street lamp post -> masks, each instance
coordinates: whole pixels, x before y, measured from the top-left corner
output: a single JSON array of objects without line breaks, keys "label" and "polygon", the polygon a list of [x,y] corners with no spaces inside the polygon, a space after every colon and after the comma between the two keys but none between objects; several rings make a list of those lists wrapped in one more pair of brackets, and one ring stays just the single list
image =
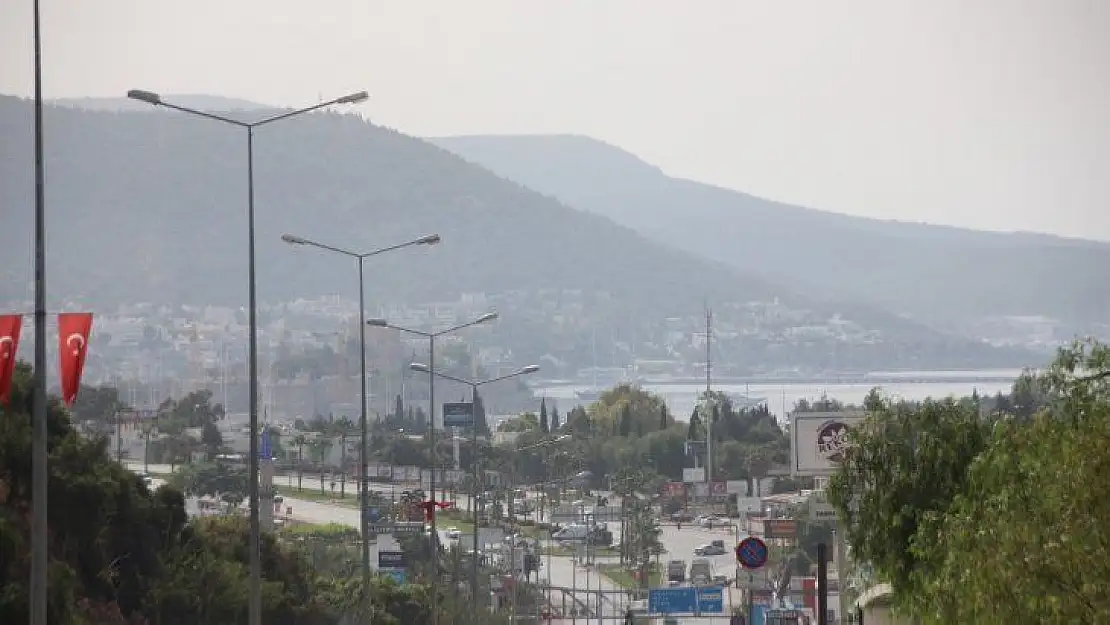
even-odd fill
[{"label": "street lamp post", "polygon": [[364,91],[354,93],[299,109],[287,111],[253,122],[245,122],[228,117],[167,102],[158,93],[142,90],[129,90],[126,97],[139,101],[238,127],[246,131],[247,174],[247,207],[248,289],[248,376],[250,447],[249,470],[249,517],[250,531],[248,621],[249,625],[261,625],[261,583],[259,493],[260,447],[258,413],[258,346],[255,245],[255,206],[253,148],[254,130],[258,127],[304,114],[336,104],[353,104],[365,101],[370,96]]},{"label": "street lamp post", "polygon": [[[474,486],[474,491],[471,495],[471,504],[474,529],[473,535],[471,571],[471,596],[476,601],[478,594],[479,514],[476,498],[479,481],[479,475],[477,457],[477,439],[478,429],[476,421],[471,427],[472,459],[472,479]],[[425,364],[419,363],[411,363],[410,368],[415,371],[426,372],[439,377],[457,382],[471,387],[472,393],[472,412],[478,401],[478,387],[496,382],[534,373],[539,371],[539,365],[530,365],[508,374],[480,381],[465,379],[435,370]]]},{"label": "street lamp post", "polygon": [[402,243],[361,253],[321,243],[291,234],[285,234],[280,238],[288,244],[313,247],[354,259],[357,265],[358,283],[359,317],[360,395],[361,399],[360,422],[361,443],[360,448],[360,529],[362,541],[362,576],[364,597],[370,583],[370,553],[368,523],[366,513],[369,503],[369,490],[367,480],[369,451],[368,446],[369,435],[368,428],[368,397],[366,375],[366,359],[364,281],[364,261],[370,257],[412,246],[425,245],[437,245],[441,237],[437,234],[428,235]]},{"label": "street lamp post", "polygon": [[[517,458],[518,460],[521,452],[541,448],[545,448],[572,438],[571,434],[562,434],[529,445],[518,447],[515,449],[517,455],[512,464],[514,475]],[[515,478],[510,480],[509,512],[512,516],[512,507],[514,500],[513,491],[515,488]],[[551,599],[550,582],[550,550],[549,548],[548,569],[548,573],[549,579],[548,584],[547,599],[549,603]],[[518,599],[517,591],[518,585],[514,583],[514,594],[513,605],[514,615],[516,608],[516,603]],[[515,568],[515,562],[512,568]],[[515,569],[513,572],[515,577]]]},{"label": "street lamp post", "polygon": [[[460,324],[435,332],[403,327],[392,324],[387,319],[377,318],[367,320],[366,324],[372,327],[389,328],[427,338],[429,342],[429,446],[432,451],[432,463],[430,481],[431,500],[435,501],[435,483],[437,466],[435,460],[435,430],[436,426],[435,411],[435,342],[436,338],[466,328],[495,320],[499,314],[495,312],[488,312],[468,322]],[[433,542],[431,551],[433,560],[433,587],[431,604],[433,625],[438,623],[438,590],[434,587],[438,577],[438,558],[435,546],[438,540],[436,525],[436,514],[431,514],[431,538]]]}]

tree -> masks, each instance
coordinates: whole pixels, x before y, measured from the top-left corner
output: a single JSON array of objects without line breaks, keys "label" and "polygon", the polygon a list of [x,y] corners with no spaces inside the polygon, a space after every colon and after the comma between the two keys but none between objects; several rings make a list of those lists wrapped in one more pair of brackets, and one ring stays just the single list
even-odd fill
[{"label": "tree", "polygon": [[540,427],[539,419],[535,413],[525,413],[513,418],[505,420],[499,425],[498,430],[504,432],[517,432],[522,433],[534,430],[538,431]]},{"label": "tree", "polygon": [[632,426],[632,416],[630,404],[625,404],[621,409],[619,427],[619,432],[622,437],[626,437],[631,434]]},{"label": "tree", "polygon": [[701,440],[701,422],[698,409],[696,406],[690,418],[687,433],[687,440],[694,441]]},{"label": "tree", "polygon": [[481,395],[475,392],[474,397],[474,408],[475,425],[479,436],[489,436],[490,430],[486,413],[484,407],[484,403]]},{"label": "tree", "polygon": [[202,427],[200,443],[204,446],[209,460],[211,460],[217,455],[224,444],[222,434],[214,422],[207,422]]},{"label": "tree", "polygon": [[1087,341],[1063,350],[1043,377],[1023,376],[1014,384],[1013,414],[995,423],[987,448],[972,462],[964,488],[945,513],[930,516],[912,546],[919,559],[931,551],[942,553],[934,566],[914,574],[915,595],[905,600],[908,608],[931,623],[958,622],[997,624],[1028,622],[1051,624],[1108,622],[1110,615],[1110,485],[1105,478],[1110,462],[1110,386],[1110,352],[1105,345]]},{"label": "tree", "polygon": [[550,432],[546,403],[546,399],[541,399],[541,402],[539,418],[539,423],[541,431],[546,434]]},{"label": "tree", "polygon": [[974,411],[950,399],[940,401],[928,400],[917,406],[886,401],[872,407],[866,419],[849,434],[852,445],[845,453],[840,470],[829,483],[829,499],[846,521],[846,537],[858,559],[871,563],[883,578],[890,580],[897,593],[908,595],[916,591],[914,572],[929,570],[936,565],[925,552],[911,549],[920,526],[930,516],[944,513],[964,487],[968,468],[977,455],[986,448],[989,428]]}]

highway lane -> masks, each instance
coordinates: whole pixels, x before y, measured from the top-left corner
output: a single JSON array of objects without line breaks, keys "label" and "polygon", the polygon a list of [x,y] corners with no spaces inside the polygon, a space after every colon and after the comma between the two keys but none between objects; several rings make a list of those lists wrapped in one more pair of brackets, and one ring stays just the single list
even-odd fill
[{"label": "highway lane", "polygon": [[[736,573],[736,564],[732,550],[738,539],[736,526],[727,526],[711,530],[685,523],[680,531],[675,525],[663,525],[661,541],[666,552],[659,560],[664,564],[671,559],[683,560],[688,566],[693,557],[694,549],[713,540],[724,540],[726,547],[726,554],[709,557],[714,575],[724,575],[732,579]],[[579,588],[575,598],[593,607],[597,605],[598,590],[619,590],[618,586],[593,568],[576,566],[571,557],[542,557],[543,567],[547,569],[540,574],[554,586]],[[300,499],[293,496],[284,496],[284,506],[293,508],[293,519],[314,523],[336,523],[358,527],[359,513],[355,507]],[[623,598],[613,599],[616,595],[602,594],[602,615],[607,616],[622,615],[628,606]],[[376,565],[378,549],[396,549],[396,542],[391,536],[381,535],[377,544],[371,546],[371,559]],[[728,623],[727,616],[719,619],[679,619],[685,625],[715,625]],[[275,484],[296,488],[297,475],[275,476]],[[726,589],[725,602],[735,605],[741,605],[740,593],[734,589]],[[372,484],[373,491],[388,493],[402,490],[398,485]],[[168,465],[149,465],[150,473],[165,474],[170,472]],[[445,534],[449,521],[439,528],[441,541],[446,545],[452,542]],[[615,539],[619,541],[619,523],[609,523]],[[457,498],[457,506],[466,507],[466,497]],[[306,490],[310,490],[311,476],[305,476]],[[141,470],[142,463],[127,463],[137,470]],[[746,531],[740,531],[739,538],[749,535]],[[159,478],[154,479],[155,486],[160,483]]]}]

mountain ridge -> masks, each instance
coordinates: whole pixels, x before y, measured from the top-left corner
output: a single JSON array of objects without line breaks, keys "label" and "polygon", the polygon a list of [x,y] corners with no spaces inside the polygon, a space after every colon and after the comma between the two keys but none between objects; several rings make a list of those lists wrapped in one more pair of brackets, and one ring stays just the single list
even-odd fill
[{"label": "mountain ridge", "polygon": [[[963,364],[973,352],[994,363],[1026,358],[1028,352],[1000,351],[850,302],[831,303],[650,240],[608,218],[573,209],[461,159],[438,146],[371,124],[353,113],[325,112],[293,119],[255,133],[259,301],[264,302],[353,292],[354,268],[337,258],[312,250],[292,249],[278,240],[286,232],[344,247],[371,249],[435,232],[445,238],[435,251],[382,255],[368,265],[369,309],[394,302],[432,302],[469,293],[577,289],[590,295],[590,312],[630,326],[660,324],[667,316],[696,313],[705,302],[781,301],[831,317],[843,308],[885,335],[896,355],[895,343],[958,350]],[[243,131],[168,111],[94,111],[49,105],[45,112],[48,225],[48,299],[51,310],[73,303],[92,308],[139,302],[245,305],[245,144]],[[9,276],[0,282],[0,300],[26,301],[30,293],[32,212],[5,208],[33,205],[30,101],[0,96],[0,134],[6,138],[0,160],[0,200],[6,228],[0,229],[0,265]],[[556,332],[539,324],[533,331]]]},{"label": "mountain ridge", "polygon": [[[1110,267],[1110,243],[1036,233],[977,231],[950,226],[865,218],[787,204],[716,186],[673,177],[624,150],[580,135],[468,135],[428,139],[468,160],[578,208],[606,216],[651,238],[810,293],[855,298],[934,326],[992,315],[1045,315],[1057,317],[1081,327],[1103,321],[1110,299],[1099,286],[1110,273],[1096,267]],[[936,306],[940,292],[953,293],[953,306]],[[609,169],[604,164],[623,159],[621,168]]]}]

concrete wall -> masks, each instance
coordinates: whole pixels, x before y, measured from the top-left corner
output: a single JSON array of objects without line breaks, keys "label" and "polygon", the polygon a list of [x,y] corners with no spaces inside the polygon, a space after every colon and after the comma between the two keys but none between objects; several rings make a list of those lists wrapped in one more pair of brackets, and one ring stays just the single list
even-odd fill
[{"label": "concrete wall", "polygon": [[893,613],[890,606],[890,596],[891,590],[889,584],[881,584],[865,591],[857,601],[857,605],[863,612],[863,625],[916,625],[913,620]]}]

